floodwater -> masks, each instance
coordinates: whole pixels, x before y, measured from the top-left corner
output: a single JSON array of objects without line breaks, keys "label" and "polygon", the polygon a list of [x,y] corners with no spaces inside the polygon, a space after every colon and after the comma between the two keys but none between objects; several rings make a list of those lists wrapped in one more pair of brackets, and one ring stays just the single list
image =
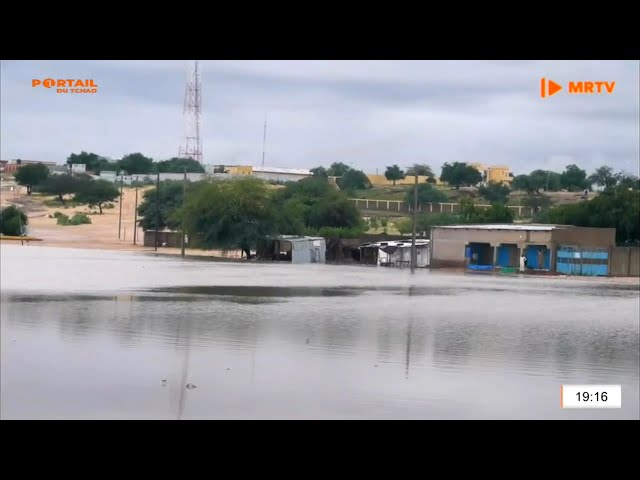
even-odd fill
[{"label": "floodwater", "polygon": [[[259,264],[237,264],[129,253],[1,245],[1,419],[639,419],[639,283],[622,285],[600,280],[484,276],[418,271],[413,277],[408,270],[352,266]],[[622,408],[603,410],[562,410],[559,397],[561,384],[622,384]]]}]

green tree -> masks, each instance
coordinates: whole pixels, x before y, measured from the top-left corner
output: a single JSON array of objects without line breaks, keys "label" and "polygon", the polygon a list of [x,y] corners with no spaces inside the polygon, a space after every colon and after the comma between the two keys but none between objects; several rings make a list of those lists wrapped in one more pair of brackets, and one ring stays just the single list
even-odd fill
[{"label": "green tree", "polygon": [[64,195],[79,193],[89,181],[86,176],[81,176],[62,174],[58,174],[56,175],[52,175],[38,187],[38,191],[47,195],[53,195],[58,197],[63,205],[65,204]]},{"label": "green tree", "polygon": [[404,179],[405,175],[402,169],[396,164],[392,165],[393,166],[388,166],[385,172],[385,178],[390,181],[392,181],[394,186],[396,185],[396,181]]},{"label": "green tree", "polygon": [[561,175],[555,172],[537,169],[533,171],[529,176],[530,185],[533,192],[538,194],[541,190],[550,191],[559,191],[561,188]]},{"label": "green tree", "polygon": [[[184,186],[182,181],[162,181],[159,190],[155,187],[145,191],[142,198],[142,201],[138,207],[138,214],[141,218],[138,223],[145,231],[150,230],[162,230],[166,228],[173,230],[179,229],[180,221],[175,218],[183,204],[183,192]],[[192,184],[187,184],[187,192],[192,188]],[[160,193],[156,200],[156,192]],[[159,209],[155,208],[158,203]]]},{"label": "green tree", "polygon": [[240,248],[245,252],[255,245],[260,238],[277,232],[273,205],[270,200],[271,190],[264,181],[248,177],[234,180],[201,183],[188,194],[184,211],[186,233],[193,238],[196,245],[202,248]]},{"label": "green tree", "polygon": [[627,189],[636,190],[640,190],[640,179],[636,176],[630,174],[622,173],[617,174],[618,180],[618,186]]},{"label": "green tree", "polygon": [[495,203],[506,204],[508,200],[510,192],[510,188],[506,185],[500,182],[488,182],[490,184],[481,186],[478,191],[479,194],[491,203]]},{"label": "green tree", "polygon": [[124,156],[118,163],[118,168],[130,175],[139,174],[148,174],[153,172],[154,166],[152,158],[147,157],[140,153],[132,153]]},{"label": "green tree", "polygon": [[513,223],[514,216],[510,209],[506,205],[500,204],[493,204],[487,209],[477,207],[472,200],[466,198],[461,200],[460,205],[461,210],[460,215],[462,222],[471,224],[476,223],[480,224],[493,223]]},{"label": "green tree", "polygon": [[535,220],[541,223],[562,224],[587,227],[616,228],[616,240],[620,243],[640,241],[640,224],[638,220],[640,216],[640,191],[627,189],[619,186],[605,191],[590,201],[558,206],[554,207],[542,212],[536,216]]},{"label": "green tree", "polygon": [[567,166],[565,170],[561,175],[560,182],[561,180],[561,186],[569,191],[578,191],[591,188],[587,179],[587,175],[586,171],[581,169],[576,164],[572,164]]},{"label": "green tree", "polygon": [[[446,194],[445,194],[431,184],[427,183],[423,183],[417,185],[418,191],[418,204],[437,203],[441,203],[446,202],[447,198]],[[414,201],[414,195],[415,185],[412,185],[407,191],[405,195],[405,202],[410,205],[413,205]]]},{"label": "green tree", "polygon": [[108,159],[94,153],[92,153],[83,151],[78,154],[72,153],[67,159],[66,163],[70,166],[73,164],[86,164],[86,170],[98,174],[103,170],[109,170],[110,167],[115,169],[115,163],[111,163]]},{"label": "green tree", "polygon": [[522,199],[522,204],[527,207],[531,208],[534,212],[538,212],[542,210],[550,207],[552,203],[550,197],[546,195],[542,194],[532,194],[527,196]]},{"label": "green tree", "polygon": [[437,181],[435,177],[433,176],[429,176],[426,181],[428,183],[433,184],[437,184]]},{"label": "green tree", "polygon": [[205,169],[201,163],[191,158],[181,158],[175,157],[168,160],[165,160],[155,163],[155,171],[159,173],[182,173],[186,171],[188,173],[204,173]]},{"label": "green tree", "polygon": [[291,198],[279,203],[274,209],[275,215],[275,231],[280,234],[289,235],[304,235],[306,228],[305,219],[310,207],[306,205],[298,198]]},{"label": "green tree", "polygon": [[613,171],[611,167],[605,165],[598,168],[593,174],[589,176],[588,180],[592,185],[595,184],[601,187],[608,188],[613,188],[618,184],[619,178]]},{"label": "green tree", "polygon": [[368,178],[364,172],[359,170],[349,169],[345,173],[342,177],[338,179],[338,184],[341,189],[346,191],[351,192],[355,190],[359,190],[371,188],[371,184]]},{"label": "green tree", "polygon": [[512,189],[519,191],[524,191],[530,194],[534,193],[535,189],[531,183],[529,175],[523,174],[514,177],[512,183]]},{"label": "green tree", "polygon": [[514,217],[513,211],[503,204],[492,204],[491,207],[485,210],[481,213],[480,218],[481,223],[513,223]]},{"label": "green tree", "polygon": [[334,227],[347,228],[359,226],[363,223],[361,216],[359,212],[351,201],[344,195],[338,195],[339,191],[334,194],[318,199],[308,211],[306,223],[308,227],[316,229],[324,227]]},{"label": "green tree", "polygon": [[111,181],[101,180],[92,180],[84,183],[80,191],[75,194],[74,199],[77,202],[81,204],[88,204],[90,207],[96,205],[99,209],[101,215],[103,203],[114,201],[119,195],[119,190]]},{"label": "green tree", "polygon": [[429,165],[425,164],[418,164],[416,163],[409,167],[406,172],[405,176],[421,176],[434,177],[433,171]]},{"label": "green tree", "polygon": [[328,177],[328,173],[327,169],[321,166],[320,166],[310,170],[313,176],[316,177],[326,178]]},{"label": "green tree", "polygon": [[28,224],[28,219],[26,214],[15,206],[11,205],[3,209],[0,213],[0,234],[8,236],[21,236],[25,233],[25,228]]},{"label": "green tree", "polygon": [[452,164],[445,163],[442,168],[442,172],[440,177],[442,181],[446,182],[458,189],[462,186],[472,186],[476,185],[482,181],[482,174],[477,169],[462,162],[456,162]]},{"label": "green tree", "polygon": [[19,167],[15,174],[15,181],[20,185],[27,187],[27,195],[31,195],[33,187],[40,185],[49,177],[49,169],[43,163],[38,163],[34,164],[27,164]]},{"label": "green tree", "polygon": [[[342,228],[361,228],[363,223],[359,211],[344,192],[336,190],[321,178],[312,177],[296,182],[289,183],[283,188],[276,191],[273,195],[273,203],[277,210],[285,210],[280,206],[294,205],[288,208],[303,215],[303,221],[305,228],[319,229],[323,227]],[[331,213],[332,205],[336,205],[335,211]],[[286,222],[292,222],[292,218],[288,218]],[[295,223],[299,224],[296,219]]]},{"label": "green tree", "polygon": [[341,162],[334,162],[334,164],[333,162],[327,171],[329,177],[330,176],[334,176],[341,177],[347,173],[351,168],[347,165]]}]

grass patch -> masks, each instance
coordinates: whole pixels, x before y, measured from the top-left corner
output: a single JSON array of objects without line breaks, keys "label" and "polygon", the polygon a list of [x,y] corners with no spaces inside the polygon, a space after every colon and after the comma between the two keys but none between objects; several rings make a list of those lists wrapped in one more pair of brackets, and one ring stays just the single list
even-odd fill
[{"label": "grass patch", "polygon": [[84,224],[91,224],[92,222],[90,217],[83,213],[77,213],[70,217],[64,214],[59,212],[55,212],[54,214],[49,216],[57,219],[57,224],[64,226],[74,226]]}]

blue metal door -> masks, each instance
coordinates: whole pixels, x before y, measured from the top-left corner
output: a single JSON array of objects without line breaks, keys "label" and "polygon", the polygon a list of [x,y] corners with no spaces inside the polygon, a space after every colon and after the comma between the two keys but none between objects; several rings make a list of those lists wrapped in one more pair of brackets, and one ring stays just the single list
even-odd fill
[{"label": "blue metal door", "polygon": [[563,273],[569,275],[596,276],[608,276],[608,249],[604,248],[598,248],[580,249],[568,246],[560,246],[557,253],[556,269],[558,273]]},{"label": "blue metal door", "polygon": [[511,261],[510,254],[511,247],[502,245],[498,247],[497,258],[497,265],[503,267],[515,266],[514,265],[510,265]]}]

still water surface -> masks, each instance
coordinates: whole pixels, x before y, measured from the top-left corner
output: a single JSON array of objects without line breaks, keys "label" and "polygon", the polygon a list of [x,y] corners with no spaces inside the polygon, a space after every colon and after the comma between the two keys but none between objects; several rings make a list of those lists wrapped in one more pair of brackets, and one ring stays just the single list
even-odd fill
[{"label": "still water surface", "polygon": [[[607,419],[639,419],[639,284],[614,286],[594,280],[552,279],[446,274],[419,270],[413,277],[407,270],[319,265],[236,264],[113,252],[1,245],[1,418],[6,419],[362,419]],[[560,410],[560,384],[622,384],[622,408],[613,410]]]}]

